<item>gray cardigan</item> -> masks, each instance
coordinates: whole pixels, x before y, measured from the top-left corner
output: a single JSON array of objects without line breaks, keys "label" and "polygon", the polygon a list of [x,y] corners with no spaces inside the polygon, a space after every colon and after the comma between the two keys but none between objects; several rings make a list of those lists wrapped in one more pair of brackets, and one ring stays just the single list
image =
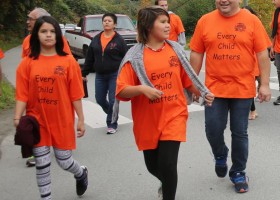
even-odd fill
[{"label": "gray cardigan", "polygon": [[[122,68],[127,62],[131,63],[132,67],[136,74],[139,80],[142,85],[146,85],[151,87],[155,87],[153,85],[148,78],[145,70],[144,65],[143,58],[144,44],[139,43],[130,48],[129,50],[126,54],[120,65],[119,72],[119,74]],[[202,105],[206,104],[205,103],[205,95],[210,92],[209,91],[199,79],[193,69],[190,65],[186,57],[185,52],[182,46],[176,42],[170,40],[166,40],[167,43],[170,44],[177,55],[183,67],[193,84],[200,92],[203,99]],[[116,99],[113,108],[112,123],[117,121],[118,117],[119,107],[119,100]],[[186,90],[186,97],[188,100],[188,104],[192,104],[192,93]]]}]

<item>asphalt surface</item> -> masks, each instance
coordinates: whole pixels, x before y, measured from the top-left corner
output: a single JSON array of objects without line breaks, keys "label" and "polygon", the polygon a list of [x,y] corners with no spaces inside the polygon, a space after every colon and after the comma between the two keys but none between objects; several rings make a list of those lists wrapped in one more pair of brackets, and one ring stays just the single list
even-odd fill
[{"label": "asphalt surface", "polygon": [[[279,94],[275,86],[277,82],[275,68],[272,64],[271,81],[273,98],[271,102],[260,104],[256,102],[257,111],[260,116],[255,120],[249,122],[249,158],[246,171],[250,181],[249,185],[250,189],[248,193],[242,194],[235,193],[233,186],[228,177],[224,178],[217,178],[214,169],[214,163],[212,154],[204,133],[204,114],[203,109],[194,109],[189,116],[187,133],[188,141],[181,144],[179,155],[178,170],[179,177],[176,200],[280,200],[280,194],[280,162],[279,155],[280,149],[279,112],[280,106],[275,106],[271,103]],[[146,171],[142,153],[138,151],[134,141],[131,122],[130,103],[121,103],[120,114],[124,119],[117,133],[113,135],[106,135],[106,129],[101,122],[95,125],[95,121],[88,120],[86,134],[83,138],[77,139],[77,150],[73,151],[74,158],[82,164],[87,166],[89,171],[89,188],[82,198],[77,197],[75,191],[75,180],[71,174],[60,169],[53,156],[51,169],[52,181],[52,193],[53,199],[60,200],[88,199],[93,200],[157,200],[157,190],[160,183]],[[35,175],[35,168],[26,168],[25,160],[21,158],[20,147],[14,145],[14,128],[8,128],[8,134],[5,128],[8,124],[3,124],[4,118],[13,117],[12,113],[6,114],[1,111],[0,131],[5,132],[5,137],[0,135],[1,139],[0,176],[0,200],[39,200],[39,195]],[[5,52],[5,58],[2,63],[5,76],[14,86],[15,83],[15,71],[20,60],[21,46]],[[90,74],[88,78],[89,98],[85,102],[96,106],[94,98],[94,74]],[[91,119],[90,112],[105,122],[105,115],[97,109],[89,111],[85,107],[86,118]],[[225,132],[226,142],[230,148],[230,132],[228,127]],[[205,74],[201,72],[202,80]]]}]

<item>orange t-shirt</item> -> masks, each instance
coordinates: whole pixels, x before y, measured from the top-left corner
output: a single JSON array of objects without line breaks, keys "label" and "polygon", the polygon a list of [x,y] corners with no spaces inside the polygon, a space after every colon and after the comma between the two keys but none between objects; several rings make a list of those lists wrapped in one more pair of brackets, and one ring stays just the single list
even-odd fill
[{"label": "orange t-shirt", "polygon": [[1,48],[0,49],[0,59],[3,59],[4,58],[4,54]]},{"label": "orange t-shirt", "polygon": [[267,34],[260,20],[254,15],[245,10],[241,9],[237,14],[231,17],[224,17],[216,10],[203,16],[198,22],[193,36],[190,43],[191,50],[200,53],[206,52],[206,85],[209,89],[216,97],[227,98],[253,98],[256,94],[255,75],[256,53],[266,50],[270,45],[267,44]]},{"label": "orange t-shirt", "polygon": [[133,69],[130,63],[126,63],[123,67],[119,75],[117,80],[116,97],[121,100],[126,101],[131,100],[132,108],[132,114],[134,125],[133,131],[134,131],[135,140],[139,150],[153,149],[157,148],[158,142],[160,140],[186,141],[186,124],[188,116],[187,103],[183,89],[189,87],[193,84],[182,67],[179,59],[170,45],[166,44],[165,48],[159,52],[155,52],[148,48],[144,48],[144,65],[147,76],[153,85],[164,93],[162,97],[153,101],[148,99],[145,95],[140,95],[130,99],[123,99],[118,96],[120,92],[126,87],[140,85],[140,82]]},{"label": "orange t-shirt", "polygon": [[105,49],[108,44],[112,39],[114,37],[115,33],[110,37],[108,38],[105,37],[104,32],[101,34],[101,43],[102,47],[102,51],[103,53]]},{"label": "orange t-shirt", "polygon": [[[278,17],[278,27],[277,32],[275,38],[274,51],[278,53],[280,53],[280,14]],[[273,12],[272,20],[271,24],[269,25],[271,25],[271,29],[273,29],[274,18],[274,14]]]},{"label": "orange t-shirt", "polygon": [[60,149],[69,150],[76,148],[74,124],[74,108],[72,102],[80,99],[84,96],[81,72],[79,65],[71,55],[63,56],[53,55],[55,56],[46,56],[40,55],[38,59],[34,60],[26,56],[20,63],[16,73],[16,99],[27,103],[26,114],[36,117],[40,125],[40,129],[41,141],[35,146],[53,146]]},{"label": "orange t-shirt", "polygon": [[179,16],[173,13],[171,13],[169,14],[170,18],[170,32],[168,40],[169,39],[173,41],[176,41],[177,43],[178,39],[178,35],[185,31],[183,24]]},{"label": "orange t-shirt", "polygon": [[[29,56],[30,52],[30,42],[31,34],[27,35],[29,36],[26,36],[22,44],[22,58],[26,57],[24,56]],[[62,39],[63,38],[64,47],[63,50],[64,52],[70,55],[72,55],[70,48],[67,41],[65,37],[63,35]]]}]

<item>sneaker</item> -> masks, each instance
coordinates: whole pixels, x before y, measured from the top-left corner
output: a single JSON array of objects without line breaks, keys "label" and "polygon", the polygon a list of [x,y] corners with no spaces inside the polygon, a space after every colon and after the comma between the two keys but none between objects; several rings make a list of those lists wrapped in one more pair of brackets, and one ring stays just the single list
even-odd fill
[{"label": "sneaker", "polygon": [[226,176],[227,174],[228,169],[227,162],[227,154],[224,156],[215,157],[215,162],[216,160],[215,167],[215,171],[218,177],[222,178]]},{"label": "sneaker", "polygon": [[117,132],[117,129],[112,128],[108,128],[107,130],[107,134],[113,134]]},{"label": "sneaker", "polygon": [[26,162],[26,166],[28,167],[32,167],[35,166],[36,163],[35,160],[34,156],[32,156],[28,158]]},{"label": "sneaker", "polygon": [[162,184],[161,183],[160,186],[158,189],[158,199],[161,200],[163,199]]},{"label": "sneaker", "polygon": [[85,192],[87,190],[88,182],[88,171],[86,167],[87,166],[81,166],[83,170],[83,175],[80,177],[79,178],[75,177],[76,181],[76,192],[78,196],[82,196]]},{"label": "sneaker", "polygon": [[280,105],[280,96],[278,96],[277,100],[272,103],[275,105]]},{"label": "sneaker", "polygon": [[247,176],[246,177],[245,173],[236,173],[231,177],[230,178],[230,179],[234,185],[235,187],[235,191],[238,193],[243,193],[247,192],[249,188],[248,189],[248,184],[249,180]]}]

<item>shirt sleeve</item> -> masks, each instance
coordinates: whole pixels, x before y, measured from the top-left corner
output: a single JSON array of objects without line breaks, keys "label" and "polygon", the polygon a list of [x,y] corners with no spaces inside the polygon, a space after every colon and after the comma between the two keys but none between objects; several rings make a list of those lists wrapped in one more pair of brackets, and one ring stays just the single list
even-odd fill
[{"label": "shirt sleeve", "polygon": [[16,100],[23,101],[21,102],[26,102],[28,101],[29,91],[29,79],[30,69],[28,63],[29,58],[27,56],[26,58],[22,60],[18,67],[16,71]]},{"label": "shirt sleeve", "polygon": [[4,58],[4,54],[1,48],[0,49],[0,59],[3,59]]},{"label": "shirt sleeve", "polygon": [[130,63],[128,61],[122,68],[119,74],[117,79],[116,92],[116,98],[123,101],[128,101],[131,99],[129,98],[123,98],[119,96],[119,94],[122,90],[128,86],[135,86],[140,84],[139,80]]},{"label": "shirt sleeve", "polygon": [[195,31],[192,38],[191,37],[190,45],[190,49],[194,51],[199,53],[203,53],[205,52],[205,48],[203,40],[203,23],[201,19],[200,19],[197,24],[195,30]]},{"label": "shirt sleeve", "polygon": [[177,15],[176,14],[177,27],[177,31],[178,35],[184,32],[185,32],[185,31],[181,18]]},{"label": "shirt sleeve", "polygon": [[69,95],[72,102],[80,99],[83,98],[84,94],[82,79],[81,70],[78,63],[77,63],[75,59],[71,56],[71,59],[69,69],[68,77],[69,91]]}]

